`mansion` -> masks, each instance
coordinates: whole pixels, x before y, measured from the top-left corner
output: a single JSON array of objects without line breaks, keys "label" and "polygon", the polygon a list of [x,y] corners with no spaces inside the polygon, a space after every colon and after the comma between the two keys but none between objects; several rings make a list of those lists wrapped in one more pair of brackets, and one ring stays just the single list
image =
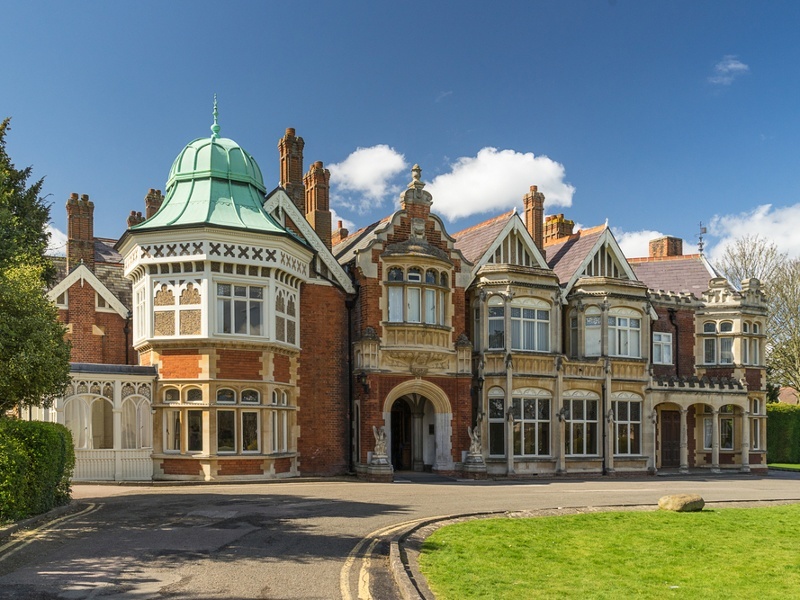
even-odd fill
[{"label": "mansion", "polygon": [[253,480],[353,472],[368,480],[387,481],[399,470],[428,471],[471,478],[606,474],[766,469],[765,296],[757,279],[731,283],[720,277],[702,254],[684,254],[680,238],[653,239],[648,257],[626,258],[607,225],[577,231],[564,215],[544,216],[544,195],[532,185],[521,206],[457,233],[448,233],[416,164],[394,214],[352,233],[331,221],[328,172],[321,161],[304,170],[304,140],[289,128],[278,143],[280,186],[268,191],[256,161],[234,141],[221,137],[216,115],[211,136],[190,142],[173,162],[164,193],[150,189],[143,212],[132,211],[118,241],[93,236],[93,201],[73,193],[67,201],[68,241],[66,257],[54,257],[61,275],[50,293],[72,343],[72,385],[50,409],[30,409],[29,417],[64,423],[74,434],[77,480]]}]

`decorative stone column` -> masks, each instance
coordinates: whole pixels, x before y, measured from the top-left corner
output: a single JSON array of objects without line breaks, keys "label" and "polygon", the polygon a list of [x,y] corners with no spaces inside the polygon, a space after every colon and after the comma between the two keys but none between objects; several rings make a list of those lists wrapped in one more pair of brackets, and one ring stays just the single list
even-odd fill
[{"label": "decorative stone column", "polygon": [[687,422],[688,408],[680,408],[680,463],[679,472],[684,474],[689,472],[688,461],[688,426]]},{"label": "decorative stone column", "polygon": [[750,411],[744,410],[742,414],[742,425],[741,462],[740,472],[749,473],[750,471],[749,459],[750,447]]},{"label": "decorative stone column", "polygon": [[712,460],[711,471],[714,473],[720,473],[719,460],[720,430],[719,423],[719,408],[713,406],[712,411]]}]

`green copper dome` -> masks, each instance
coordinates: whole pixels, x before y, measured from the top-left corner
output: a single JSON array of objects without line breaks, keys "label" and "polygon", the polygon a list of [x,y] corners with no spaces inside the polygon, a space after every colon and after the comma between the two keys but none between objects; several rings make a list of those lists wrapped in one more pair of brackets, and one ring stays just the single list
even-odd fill
[{"label": "green copper dome", "polygon": [[265,188],[261,171],[253,157],[232,140],[220,137],[215,100],[214,119],[211,137],[195,139],[183,149],[175,160],[170,171],[164,200],[158,212],[149,219],[129,229],[136,231],[179,226],[212,225],[265,232],[285,233],[284,229],[263,210]]}]

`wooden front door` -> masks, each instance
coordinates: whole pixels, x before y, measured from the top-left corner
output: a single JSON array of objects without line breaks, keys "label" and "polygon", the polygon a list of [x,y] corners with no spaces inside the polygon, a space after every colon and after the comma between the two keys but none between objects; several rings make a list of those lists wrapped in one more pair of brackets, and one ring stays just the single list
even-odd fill
[{"label": "wooden front door", "polygon": [[407,402],[403,399],[399,399],[392,405],[391,418],[391,431],[392,435],[391,446],[391,460],[393,467],[396,471],[403,470],[411,470],[413,465],[411,456],[412,444],[412,433],[411,428],[412,424],[411,411]]},{"label": "wooden front door", "polygon": [[676,411],[662,410],[660,414],[661,428],[661,468],[675,468],[680,466],[680,412]]}]

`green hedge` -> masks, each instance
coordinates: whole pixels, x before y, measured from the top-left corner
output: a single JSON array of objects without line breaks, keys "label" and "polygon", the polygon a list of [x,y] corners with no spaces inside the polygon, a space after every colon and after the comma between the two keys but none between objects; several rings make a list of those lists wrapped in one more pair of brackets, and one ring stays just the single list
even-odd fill
[{"label": "green hedge", "polygon": [[27,517],[45,512],[57,506],[68,503],[71,498],[71,477],[75,462],[75,457],[71,433],[67,428],[59,424],[9,419],[0,417],[0,522],[19,520]]},{"label": "green hedge", "polygon": [[767,457],[768,463],[791,463],[796,464],[800,463],[800,405],[792,405],[776,403],[769,403],[767,407]]}]

